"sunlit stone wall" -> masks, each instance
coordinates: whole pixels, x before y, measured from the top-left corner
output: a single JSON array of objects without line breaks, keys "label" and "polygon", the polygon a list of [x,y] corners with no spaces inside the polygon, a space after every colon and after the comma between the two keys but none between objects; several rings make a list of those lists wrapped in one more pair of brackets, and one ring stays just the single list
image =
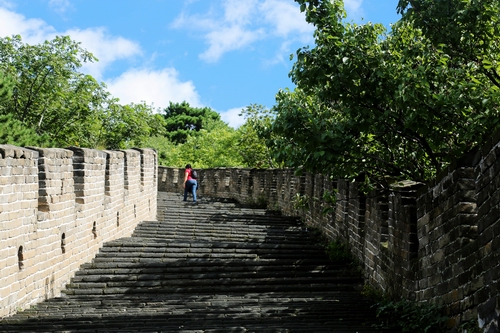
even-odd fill
[{"label": "sunlit stone wall", "polygon": [[0,317],[6,316],[49,297],[58,296],[80,265],[90,261],[104,242],[125,236],[129,236],[140,221],[156,219],[157,177],[157,153],[150,149],[135,149],[120,151],[103,151],[77,148],[57,149],[23,148],[0,144]]}]

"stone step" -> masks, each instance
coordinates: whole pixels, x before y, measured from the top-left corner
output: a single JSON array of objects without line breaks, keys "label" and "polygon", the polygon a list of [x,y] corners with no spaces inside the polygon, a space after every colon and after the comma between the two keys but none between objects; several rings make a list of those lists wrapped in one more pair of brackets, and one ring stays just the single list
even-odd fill
[{"label": "stone step", "polygon": [[351,279],[344,279],[338,278],[334,280],[327,280],[327,278],[313,280],[305,278],[301,280],[295,278],[291,280],[277,279],[246,279],[230,279],[199,280],[188,284],[183,280],[167,280],[160,282],[156,281],[132,282],[121,282],[105,284],[96,283],[70,284],[66,289],[62,291],[65,295],[75,295],[80,296],[87,295],[91,296],[98,295],[121,295],[125,293],[132,294],[145,294],[149,293],[160,294],[183,293],[189,294],[208,293],[236,293],[293,292],[298,290],[319,291],[327,289],[331,291],[347,291],[358,290],[353,284]]},{"label": "stone step", "polygon": [[[298,290],[293,293],[284,292],[266,293],[236,293],[230,294],[208,293],[193,294],[189,295],[182,293],[172,293],[167,295],[161,294],[126,294],[119,296],[96,296],[93,300],[86,297],[68,297],[64,296],[51,298],[19,313],[19,315],[40,312],[47,308],[55,308],[61,311],[69,310],[73,308],[89,307],[95,309],[104,306],[116,307],[119,306],[137,305],[139,307],[160,307],[164,305],[173,305],[188,306],[192,302],[211,302],[211,305],[222,305],[231,306],[239,304],[248,304],[259,305],[280,302],[286,303],[301,302],[305,303],[312,302],[322,299],[338,302],[345,305],[360,304],[370,303],[367,299],[360,297],[357,291],[353,290],[347,292],[326,290],[320,291],[314,291]],[[11,319],[13,317],[7,317],[3,320]]]},{"label": "stone step", "polygon": [[199,220],[194,218],[190,219],[185,217],[179,218],[166,217],[162,222],[144,222],[138,225],[137,228],[139,230],[143,228],[174,229],[195,229],[199,228],[202,230],[217,229],[218,227],[221,231],[230,230],[235,227],[248,232],[255,232],[259,233],[264,232],[275,232],[282,231],[279,229],[287,228],[290,233],[299,233],[300,229],[302,225],[291,222],[275,221],[277,222],[264,221],[256,221],[252,223],[251,219],[239,219],[241,220],[232,219],[216,220],[212,218],[200,218]]},{"label": "stone step", "polygon": [[282,275],[295,276],[323,274],[330,274],[333,276],[351,276],[354,278],[359,278],[359,274],[351,269],[341,265],[325,265],[318,260],[316,266],[310,262],[305,262],[300,265],[295,265],[293,260],[279,261],[280,265],[276,265],[277,261],[273,260],[245,261],[233,261],[230,263],[224,260],[175,260],[161,263],[157,262],[142,263],[138,262],[131,263],[130,261],[122,262],[97,261],[83,266],[75,275],[73,280],[78,281],[83,276],[113,276],[128,275],[132,276],[149,274],[156,275],[167,274],[171,275],[188,274],[195,276],[200,274],[211,275],[216,274],[222,277],[240,275],[263,276],[261,275],[273,276]]},{"label": "stone step", "polygon": [[[361,316],[354,317],[342,312],[337,316],[330,316],[328,321],[321,320],[326,314],[319,313],[315,314],[296,313],[292,310],[282,309],[272,309],[266,312],[243,308],[237,313],[223,311],[207,314],[203,311],[192,311],[188,314],[174,311],[166,313],[147,314],[135,313],[103,315],[93,315],[71,318],[54,319],[49,322],[41,321],[28,321],[21,332],[135,332],[171,332],[194,333],[229,332],[301,332],[370,333],[382,331],[365,324],[365,318]],[[248,312],[244,317],[242,312]]]},{"label": "stone step", "polygon": [[231,261],[231,262],[216,260],[173,260],[162,262],[157,261],[146,263],[132,262],[129,260],[124,261],[94,260],[93,262],[81,265],[81,269],[75,273],[76,276],[86,274],[89,272],[95,272],[95,274],[105,273],[110,271],[119,273],[123,271],[132,273],[143,272],[149,272],[153,273],[167,271],[184,271],[198,272],[210,269],[219,269],[220,266],[224,266],[225,270],[229,272],[234,271],[249,271],[253,272],[262,270],[271,271],[296,271],[301,270],[313,272],[329,271],[333,273],[340,274],[344,272],[348,274],[353,274],[353,269],[346,267],[344,262],[331,262],[325,263],[325,261],[317,258],[312,259],[290,260],[280,260],[278,266],[276,260],[240,261]]},{"label": "stone step", "polygon": [[[164,301],[156,295],[152,298],[129,298],[128,302],[121,300],[115,300],[111,297],[104,297],[99,301],[86,302],[80,299],[69,302],[61,301],[57,305],[52,302],[44,302],[36,311],[30,310],[23,312],[23,316],[4,322],[11,325],[12,331],[16,331],[17,323],[24,328],[21,332],[29,332],[31,327],[34,332],[69,330],[83,332],[99,330],[110,332],[126,331],[151,332],[155,331],[182,332],[189,330],[228,332],[232,332],[236,326],[248,332],[248,326],[254,332],[267,331],[263,328],[271,329],[270,332],[278,332],[281,328],[291,332],[372,332],[376,331],[366,321],[365,311],[371,304],[366,301],[359,301],[355,294],[338,293],[339,297],[322,291],[315,294],[309,293],[301,298],[297,295],[291,299],[289,295],[254,294],[253,298],[247,297],[211,297],[211,295],[195,295],[188,298],[184,295],[170,295],[170,301]],[[238,322],[239,326],[230,324]],[[83,305],[85,312],[81,314]]]},{"label": "stone step", "polygon": [[274,259],[300,259],[312,254],[317,254],[317,251],[311,250],[281,249],[272,250],[268,248],[248,249],[206,248],[190,247],[184,248],[169,248],[165,249],[161,252],[145,252],[138,249],[131,249],[131,251],[125,251],[109,249],[108,251],[102,252],[96,255],[96,259],[108,258],[112,259],[125,258],[149,259],[153,260],[184,259],[202,258],[213,259],[246,259],[251,260]]},{"label": "stone step", "polygon": [[[245,220],[254,219],[258,222],[266,221],[266,223],[293,222],[299,222],[299,219],[296,217],[277,214],[271,214],[264,210],[234,209],[214,209],[197,205],[190,210],[186,210],[185,208],[171,207],[165,207],[162,212],[166,216],[174,218],[179,217],[185,217],[198,219],[207,217],[216,221],[225,220]],[[168,219],[158,220],[159,221],[163,221]]]},{"label": "stone step", "polygon": [[179,231],[203,233],[220,233],[221,235],[230,234],[237,234],[260,237],[265,236],[279,236],[283,238],[286,236],[293,237],[297,237],[299,236],[311,239],[318,237],[308,235],[307,233],[292,229],[286,230],[281,230],[276,227],[270,227],[250,228],[240,224],[225,225],[209,224],[188,225],[184,224],[183,225],[171,223],[167,225],[155,225],[151,224],[138,226],[133,237],[140,231],[148,232],[153,231],[157,231],[158,235],[161,232],[172,232]]},{"label": "stone step", "polygon": [[152,238],[163,239],[175,237],[174,239],[181,237],[194,239],[203,238],[213,238],[217,239],[231,241],[232,238],[239,241],[243,240],[254,241],[280,242],[283,241],[300,243],[311,242],[311,239],[307,236],[297,233],[288,232],[285,234],[280,234],[275,232],[271,233],[266,233],[248,232],[244,230],[239,231],[235,230],[231,231],[222,230],[218,232],[214,230],[207,229],[203,230],[173,230],[169,231],[168,229],[152,229],[148,230],[144,228],[137,231],[131,236],[141,238]]},{"label": "stone step", "polygon": [[222,231],[219,233],[215,232],[202,232],[196,231],[192,232],[186,231],[171,232],[171,233],[154,230],[149,231],[138,231],[133,234],[133,237],[144,238],[152,238],[170,241],[174,240],[189,239],[197,240],[200,239],[210,241],[245,241],[276,242],[293,242],[302,243],[311,242],[310,239],[302,237],[299,235],[281,235],[263,234],[259,235],[254,233],[252,234],[246,234],[242,232],[235,231],[231,233]]},{"label": "stone step", "polygon": [[246,241],[235,242],[231,241],[214,241],[195,239],[177,239],[157,241],[153,243],[146,243],[147,238],[142,242],[135,237],[134,241],[114,242],[107,243],[100,249],[99,254],[113,253],[115,254],[135,252],[136,253],[151,254],[179,252],[223,252],[254,253],[280,252],[287,253],[292,252],[306,255],[311,252],[315,252],[319,254],[324,254],[323,247],[317,244],[311,244],[311,242],[285,241],[279,242],[266,240],[259,242],[254,239]]},{"label": "stone step", "polygon": [[179,219],[175,220],[171,219],[167,219],[161,222],[153,221],[148,221],[140,223],[137,227],[138,230],[145,228],[155,228],[168,230],[169,229],[194,229],[207,230],[214,229],[223,231],[226,230],[230,230],[235,227],[249,232],[251,231],[259,233],[266,232],[272,232],[276,233],[284,229],[291,233],[300,233],[302,225],[298,224],[297,225],[290,223],[268,223],[252,224],[251,221],[218,221],[203,219],[198,221],[191,219]]},{"label": "stone step", "polygon": [[[71,281],[96,280],[93,276],[103,277],[98,281],[106,281],[113,277],[114,279],[123,280],[126,276],[130,276],[130,280],[144,279],[155,279],[160,278],[167,279],[171,279],[177,276],[187,276],[198,279],[207,278],[239,278],[243,277],[254,278],[299,278],[305,276],[309,276],[317,278],[323,275],[329,276],[333,280],[339,277],[359,278],[359,274],[355,274],[351,271],[341,270],[333,268],[300,267],[288,270],[284,270],[291,266],[283,266],[283,269],[270,269],[264,266],[235,266],[226,268],[223,263],[210,265],[206,264],[192,267],[188,266],[176,266],[166,265],[165,267],[147,268],[140,266],[136,268],[92,268],[79,271]],[[335,274],[335,276],[330,275]]]},{"label": "stone step", "polygon": [[303,230],[299,227],[255,226],[246,226],[239,223],[234,223],[225,225],[221,225],[210,223],[199,223],[197,224],[186,222],[175,224],[167,221],[163,223],[143,223],[137,227],[132,236],[134,237],[151,238],[169,240],[182,238],[216,240],[227,242],[228,241],[249,241],[290,243],[295,241],[298,245],[306,243],[317,244],[318,240],[314,234]]},{"label": "stone step", "polygon": [[66,287],[71,288],[81,288],[85,285],[88,287],[94,285],[99,285],[104,288],[109,287],[116,287],[122,282],[123,286],[146,285],[151,285],[151,280],[157,285],[173,284],[175,283],[180,285],[185,284],[190,280],[196,280],[195,284],[210,284],[214,281],[218,281],[222,283],[225,281],[251,280],[252,284],[263,282],[267,284],[272,283],[297,283],[305,280],[308,284],[312,281],[317,282],[322,281],[334,283],[341,283],[354,282],[355,278],[361,284],[361,279],[350,274],[339,274],[334,277],[330,275],[335,272],[325,271],[314,273],[307,271],[289,273],[277,271],[272,272],[240,272],[220,273],[216,272],[202,273],[183,273],[178,271],[170,273],[159,272],[155,273],[151,272],[141,272],[136,274],[128,272],[108,274],[81,274],[73,278],[71,283]]},{"label": "stone step", "polygon": [[183,203],[181,194],[166,194],[160,192],[158,198],[158,221],[145,221],[139,224],[131,237],[122,238],[106,243],[92,261],[81,266],[64,290],[63,297],[49,299],[13,316],[0,320],[0,332],[172,332],[195,333],[236,332],[350,332],[392,332],[372,328],[377,322],[371,302],[359,294],[363,281],[360,274],[353,265],[328,259],[315,233],[307,230],[297,218],[281,216],[265,210],[242,206],[235,201],[200,197],[198,204]]}]

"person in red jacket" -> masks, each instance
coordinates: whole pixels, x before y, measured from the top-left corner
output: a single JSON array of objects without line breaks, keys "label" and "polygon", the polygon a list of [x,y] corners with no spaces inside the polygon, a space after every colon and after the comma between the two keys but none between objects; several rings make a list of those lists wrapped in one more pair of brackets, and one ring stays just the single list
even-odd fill
[{"label": "person in red jacket", "polygon": [[193,178],[192,179],[191,173],[192,175],[192,168],[190,164],[187,164],[185,168],[184,187],[184,201],[187,201],[188,192],[191,192],[193,196],[193,202],[196,202],[196,198],[197,180]]}]

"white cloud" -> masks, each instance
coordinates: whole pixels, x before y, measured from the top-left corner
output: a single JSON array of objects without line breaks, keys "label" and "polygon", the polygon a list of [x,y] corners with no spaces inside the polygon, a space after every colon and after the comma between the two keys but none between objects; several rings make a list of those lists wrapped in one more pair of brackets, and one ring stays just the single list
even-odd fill
[{"label": "white cloud", "polygon": [[264,33],[262,29],[255,31],[245,31],[242,26],[237,26],[221,27],[221,29],[210,31],[206,36],[208,42],[210,46],[205,52],[200,55],[200,58],[208,62],[215,62],[226,52],[240,49],[248,45],[261,38]]},{"label": "white cloud", "polygon": [[361,18],[364,14],[364,12],[362,6],[363,0],[344,0],[344,7],[349,17],[354,18]]},{"label": "white cloud", "polygon": [[89,28],[91,29],[79,30],[69,30],[63,33],[69,35],[74,40],[82,43],[82,47],[92,53],[98,58],[98,62],[85,64],[82,69],[84,72],[88,73],[98,80],[101,81],[107,67],[115,61],[133,57],[142,53],[140,46],[134,42],[121,37],[112,36],[107,33],[106,29],[102,28]]},{"label": "white cloud", "polygon": [[257,3],[257,0],[247,0],[243,1],[239,0],[226,0],[223,5],[224,7],[224,19],[226,22],[234,24],[240,26],[246,25],[252,22]]},{"label": "white cloud", "polygon": [[223,13],[218,12],[214,9],[203,15],[189,15],[183,13],[173,22],[172,27],[178,29],[187,28],[202,32],[203,37],[208,45],[208,49],[200,55],[200,58],[208,62],[215,62],[219,60],[225,52],[241,49],[259,39],[262,38],[263,30],[259,29],[253,30],[246,26],[253,22],[256,0],[249,0],[245,1],[235,0],[227,0],[223,2]]},{"label": "white cloud", "polygon": [[266,0],[260,4],[260,10],[264,16],[269,25],[273,27],[271,31],[272,35],[281,38],[281,44],[274,57],[267,60],[266,64],[287,63],[289,60],[289,56],[292,51],[291,47],[295,41],[305,45],[313,43],[313,38],[314,26],[306,22],[304,13],[300,12],[299,8],[290,2],[279,0]]},{"label": "white cloud", "polygon": [[59,13],[63,13],[67,11],[68,9],[72,7],[70,2],[68,1],[70,0],[50,0],[49,2],[49,6],[55,11]]},{"label": "white cloud", "polygon": [[283,40],[282,45],[277,47],[278,50],[287,50],[284,46],[288,45],[293,41],[307,42],[312,40],[313,27],[305,22],[304,14],[300,12],[298,6],[291,3],[287,0],[225,0],[222,7],[219,11],[213,8],[203,15],[191,15],[184,13],[179,16],[172,25],[173,28],[186,28],[201,32],[202,38],[206,41],[208,48],[199,57],[208,62],[216,62],[227,52],[243,49],[259,41],[278,37]]},{"label": "white cloud", "polygon": [[24,42],[31,44],[37,44],[47,40],[46,36],[55,34],[55,29],[47,24],[42,20],[38,19],[28,19],[21,15],[3,8],[0,8],[0,36],[5,37],[20,34],[22,37]]},{"label": "white cloud", "polygon": [[136,43],[121,37],[112,36],[103,28],[93,28],[82,30],[70,30],[59,32],[42,20],[38,19],[28,19],[22,15],[16,13],[0,7],[0,36],[4,36],[21,35],[24,43],[31,44],[39,44],[52,39],[59,35],[69,35],[73,41],[81,42],[81,47],[94,54],[99,60],[98,62],[85,64],[81,71],[91,74],[98,80],[101,80],[107,67],[113,62],[120,59],[129,58],[133,56],[141,54],[140,46]]},{"label": "white cloud", "polygon": [[245,107],[241,107],[239,108],[233,108],[226,111],[219,112],[222,120],[228,123],[231,127],[236,128],[237,128],[245,123],[245,120],[243,116],[239,116],[239,115]]},{"label": "white cloud", "polygon": [[288,1],[276,0],[266,0],[261,4],[260,9],[267,21],[271,24],[275,26],[274,31],[275,34],[284,38],[288,38],[291,36],[302,41],[310,40],[314,30],[314,27],[306,22],[305,19],[304,14],[300,12],[299,8]]},{"label": "white cloud", "polygon": [[168,106],[169,102],[178,103],[185,101],[194,107],[201,107],[200,98],[196,90],[194,85],[191,81],[181,82],[178,77],[178,72],[172,68],[167,68],[162,70],[156,71],[144,69],[136,69],[127,71],[117,78],[108,82],[108,89],[113,96],[119,98],[121,104],[137,103],[144,101],[148,104],[154,104],[154,106],[163,108]]}]

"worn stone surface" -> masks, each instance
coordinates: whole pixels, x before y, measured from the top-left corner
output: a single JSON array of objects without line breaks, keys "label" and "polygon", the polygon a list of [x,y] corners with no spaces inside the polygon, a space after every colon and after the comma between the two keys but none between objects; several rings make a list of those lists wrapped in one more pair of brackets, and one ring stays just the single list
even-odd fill
[{"label": "worn stone surface", "polygon": [[160,192],[158,203],[158,220],[141,222],[131,236],[106,242],[92,261],[81,266],[64,290],[62,297],[51,298],[0,322],[0,332],[292,332],[391,332],[377,329],[374,325],[378,324],[371,301],[359,294],[363,280],[359,270],[347,262],[331,260],[326,256],[316,233],[310,231],[295,217],[282,216],[263,209],[245,208],[232,201],[214,200],[204,196],[199,197],[198,204],[184,203],[180,194],[168,194]]},{"label": "worn stone surface", "polygon": [[[265,202],[270,209],[278,209],[286,214],[300,216],[307,224],[319,229],[327,238],[344,242],[362,265],[365,281],[392,297],[442,304],[457,325],[474,317],[478,319],[478,306],[485,304],[494,296],[499,294],[500,258],[500,162],[499,157],[500,143],[491,142],[483,147],[476,148],[441,172],[438,177],[425,184],[403,183],[384,193],[361,193],[356,182],[329,179],[328,175],[294,174],[293,170],[221,169],[201,170],[199,180],[200,186],[199,193],[219,197],[233,198],[241,202],[254,203]],[[159,190],[182,191],[182,169],[160,167],[159,172]],[[498,139],[500,132],[492,136]],[[500,312],[498,304],[495,311]]]},{"label": "worn stone surface", "polygon": [[155,218],[157,185],[156,180],[157,169],[156,154],[153,150],[133,150],[121,152],[107,152],[81,148],[59,149],[23,148],[0,144],[0,268],[0,318],[14,313],[44,299],[60,295],[61,290],[81,264],[90,261],[105,241],[131,234],[134,228],[140,221]]}]

